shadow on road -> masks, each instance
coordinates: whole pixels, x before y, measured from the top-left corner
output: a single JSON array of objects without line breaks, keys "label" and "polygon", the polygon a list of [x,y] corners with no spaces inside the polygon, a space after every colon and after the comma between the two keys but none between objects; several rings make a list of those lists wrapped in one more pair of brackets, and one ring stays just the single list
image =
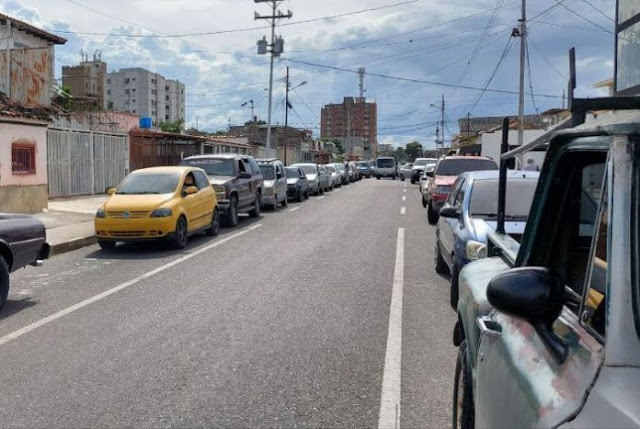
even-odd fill
[{"label": "shadow on road", "polygon": [[0,313],[0,320],[11,317],[16,314],[25,309],[33,307],[38,303],[29,297],[24,299],[16,300],[8,299],[5,304]]},{"label": "shadow on road", "polygon": [[163,240],[151,240],[147,242],[127,243],[119,243],[114,250],[97,250],[87,255],[87,258],[118,260],[127,260],[132,259],[145,260],[160,259],[175,255],[186,254],[200,247],[207,245],[227,236],[232,235],[247,227],[260,222],[263,218],[251,218],[247,216],[240,216],[240,221],[237,227],[231,228],[221,228],[217,237],[210,237],[201,232],[190,237],[186,247],[181,250],[172,249],[169,243]]}]

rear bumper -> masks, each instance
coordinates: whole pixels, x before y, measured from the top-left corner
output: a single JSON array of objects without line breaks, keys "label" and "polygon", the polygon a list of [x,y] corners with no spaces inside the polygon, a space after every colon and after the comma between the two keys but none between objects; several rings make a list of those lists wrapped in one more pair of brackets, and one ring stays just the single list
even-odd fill
[{"label": "rear bumper", "polygon": [[37,260],[42,261],[50,258],[50,250],[51,248],[49,244],[45,242],[42,246],[40,250],[36,259]]}]

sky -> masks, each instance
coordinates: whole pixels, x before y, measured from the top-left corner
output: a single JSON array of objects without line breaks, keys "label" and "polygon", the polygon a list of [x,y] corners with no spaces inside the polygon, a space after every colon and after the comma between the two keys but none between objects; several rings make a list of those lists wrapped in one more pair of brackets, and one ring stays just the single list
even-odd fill
[{"label": "sky", "polygon": [[[284,14],[290,10],[293,16],[279,21],[275,33],[285,38],[284,54],[275,61],[272,123],[284,124],[285,67],[290,66],[291,93],[290,125],[312,129],[318,138],[321,105],[342,102],[344,96],[358,96],[358,67],[366,67],[366,97],[378,103],[378,143],[400,146],[415,140],[433,148],[442,95],[445,99],[445,140],[459,131],[458,120],[468,117],[517,115],[520,40],[510,36],[520,16],[521,1],[499,0],[283,0],[277,5]],[[270,15],[270,6],[249,0],[0,0],[0,11],[68,39],[67,44],[56,47],[56,77],[61,78],[61,66],[79,64],[81,50],[92,53],[99,49],[110,71],[128,67],[142,67],[186,84],[187,126],[214,132],[250,120],[251,112],[243,103],[254,99],[256,115],[266,120],[269,76],[269,58],[257,54],[256,42],[270,32],[267,21],[254,20],[254,13]],[[562,106],[562,93],[567,86],[569,48],[576,47],[578,85],[576,96],[607,95],[592,84],[613,77],[614,28],[615,0],[537,0],[528,3],[528,54],[526,111],[527,115]]]}]

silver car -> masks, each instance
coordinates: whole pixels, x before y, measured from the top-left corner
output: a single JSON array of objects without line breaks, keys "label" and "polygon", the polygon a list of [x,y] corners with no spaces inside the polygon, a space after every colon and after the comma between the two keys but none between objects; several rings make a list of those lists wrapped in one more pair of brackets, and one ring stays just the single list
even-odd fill
[{"label": "silver car", "polygon": [[320,174],[319,165],[315,163],[300,163],[289,166],[293,168],[298,168],[303,171],[307,178],[309,191],[317,195],[322,195],[324,191],[328,186],[328,177],[329,177],[326,173],[326,169],[323,168],[324,172],[322,175]]},{"label": "silver car", "polygon": [[262,206],[271,208],[275,211],[280,203],[284,207],[288,206],[287,189],[287,178],[284,169],[284,165],[280,160],[274,159],[258,159],[257,161],[264,179],[264,183],[262,197]]},{"label": "silver car", "polygon": [[340,187],[342,183],[342,175],[337,169],[334,164],[327,164],[325,166],[328,171],[331,175],[332,183],[332,187]]},{"label": "silver car", "polygon": [[410,178],[412,174],[412,170],[413,164],[409,163],[403,165],[399,167],[399,172],[400,180],[403,181],[407,178]]}]

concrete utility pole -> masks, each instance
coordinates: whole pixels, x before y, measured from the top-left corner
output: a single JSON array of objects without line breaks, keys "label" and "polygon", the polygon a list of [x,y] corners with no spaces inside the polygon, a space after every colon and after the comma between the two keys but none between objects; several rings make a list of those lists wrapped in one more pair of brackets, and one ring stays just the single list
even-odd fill
[{"label": "concrete utility pole", "polygon": [[441,128],[442,132],[441,133],[442,137],[441,142],[442,153],[444,156],[445,140],[445,103],[444,94],[442,94],[441,115]]},{"label": "concrete utility pole", "polygon": [[[277,20],[282,19],[289,19],[293,16],[290,10],[285,14],[277,9],[277,3],[284,0],[254,0],[254,3],[270,3],[272,11],[271,15],[262,16],[255,12],[254,20],[266,20],[270,21],[271,27],[271,41],[268,45],[265,37],[258,42],[258,53],[261,54],[271,53],[270,64],[269,89],[267,123],[267,127],[266,150],[271,149],[271,124],[272,106],[273,84],[273,76],[274,58],[279,56],[283,53],[284,41],[281,37],[276,38],[275,33],[275,28]],[[267,51],[267,46],[271,48]]]},{"label": "concrete utility pole", "polygon": [[518,33],[520,40],[520,65],[519,88],[519,99],[518,118],[519,122],[518,129],[518,145],[521,146],[524,142],[524,114],[525,92],[525,78],[526,56],[526,38],[527,34],[526,23],[526,0],[522,0],[522,15],[520,21],[520,27]]},{"label": "concrete utility pole", "polygon": [[289,65],[286,68],[286,78],[285,82],[286,86],[285,105],[285,119],[284,140],[284,165],[287,166],[287,158],[288,136],[288,121],[289,99]]}]

